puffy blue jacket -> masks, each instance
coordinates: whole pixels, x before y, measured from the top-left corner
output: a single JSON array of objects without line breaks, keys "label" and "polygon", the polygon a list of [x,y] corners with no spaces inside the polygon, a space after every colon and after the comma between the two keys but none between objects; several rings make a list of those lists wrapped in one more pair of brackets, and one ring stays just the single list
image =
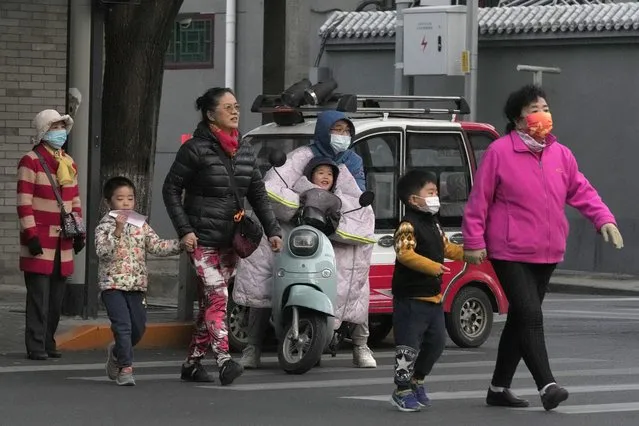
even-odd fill
[{"label": "puffy blue jacket", "polygon": [[330,129],[336,122],[341,120],[347,122],[351,130],[351,136],[354,136],[355,131],[353,123],[349,120],[343,112],[332,110],[321,112],[318,116],[315,128],[314,136],[314,140],[311,147],[315,157],[327,157],[331,158],[338,164],[344,164],[354,177],[359,187],[362,191],[366,191],[366,184],[365,175],[362,158],[353,151],[349,149],[341,153],[335,153],[330,144]]}]

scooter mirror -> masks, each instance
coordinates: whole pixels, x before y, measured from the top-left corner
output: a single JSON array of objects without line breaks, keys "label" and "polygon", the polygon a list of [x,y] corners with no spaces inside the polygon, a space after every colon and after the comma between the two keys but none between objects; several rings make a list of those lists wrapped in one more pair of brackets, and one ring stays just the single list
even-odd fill
[{"label": "scooter mirror", "polygon": [[269,163],[274,167],[279,167],[283,166],[286,162],[286,155],[283,151],[279,150],[274,150],[270,153],[269,158]]},{"label": "scooter mirror", "polygon": [[370,191],[365,191],[360,195],[359,199],[359,203],[361,207],[367,207],[373,204],[374,198],[375,200],[375,196],[374,192]]}]

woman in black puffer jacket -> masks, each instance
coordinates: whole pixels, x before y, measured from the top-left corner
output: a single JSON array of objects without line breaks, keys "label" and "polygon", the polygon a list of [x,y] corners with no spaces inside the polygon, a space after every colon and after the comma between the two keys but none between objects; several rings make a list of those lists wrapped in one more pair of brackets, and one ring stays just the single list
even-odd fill
[{"label": "woman in black puffer jacket", "polygon": [[196,105],[202,114],[202,119],[190,140],[182,145],[164,182],[163,197],[167,211],[178,234],[188,251],[199,278],[198,291],[200,309],[187,360],[182,367],[181,378],[186,381],[205,382],[212,381],[200,362],[209,348],[213,349],[219,369],[220,382],[224,385],[231,383],[244,372],[242,367],[232,359],[229,353],[226,314],[228,296],[227,285],[229,278],[233,275],[238,257],[231,246],[235,227],[233,217],[242,207],[237,204],[227,170],[220,156],[225,155],[230,158],[239,195],[247,198],[261,223],[274,251],[280,251],[282,244],[280,227],[272,211],[252,147],[249,143],[241,142],[238,131],[239,109],[234,93],[228,88],[213,88],[197,99]]}]

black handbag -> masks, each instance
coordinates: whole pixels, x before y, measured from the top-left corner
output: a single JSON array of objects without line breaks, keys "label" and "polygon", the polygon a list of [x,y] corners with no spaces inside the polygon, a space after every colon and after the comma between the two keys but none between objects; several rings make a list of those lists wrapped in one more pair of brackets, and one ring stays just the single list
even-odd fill
[{"label": "black handbag", "polygon": [[64,238],[73,239],[84,235],[86,231],[82,218],[75,212],[66,213],[57,181],[53,179],[51,172],[46,162],[40,153],[34,150],[48,178],[54,192],[61,214],[61,231]]},{"label": "black handbag", "polygon": [[239,210],[234,216],[235,228],[232,243],[232,247],[240,258],[245,258],[250,256],[258,247],[263,236],[263,229],[259,222],[247,215],[242,207],[243,203],[238,191],[230,159],[227,154],[223,152],[218,146],[214,146],[229,175],[230,187],[234,194]]}]

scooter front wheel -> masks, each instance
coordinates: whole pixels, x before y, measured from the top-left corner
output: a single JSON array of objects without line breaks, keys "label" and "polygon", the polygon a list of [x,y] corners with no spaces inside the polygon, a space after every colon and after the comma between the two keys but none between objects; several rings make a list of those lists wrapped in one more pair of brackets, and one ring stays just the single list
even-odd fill
[{"label": "scooter front wheel", "polygon": [[304,374],[315,366],[321,358],[327,342],[327,335],[328,331],[327,316],[318,312],[300,310],[298,317],[298,335],[296,339],[294,336],[293,318],[289,319],[284,328],[286,330],[283,338],[278,344],[278,355],[279,363],[283,370],[289,374]]}]

